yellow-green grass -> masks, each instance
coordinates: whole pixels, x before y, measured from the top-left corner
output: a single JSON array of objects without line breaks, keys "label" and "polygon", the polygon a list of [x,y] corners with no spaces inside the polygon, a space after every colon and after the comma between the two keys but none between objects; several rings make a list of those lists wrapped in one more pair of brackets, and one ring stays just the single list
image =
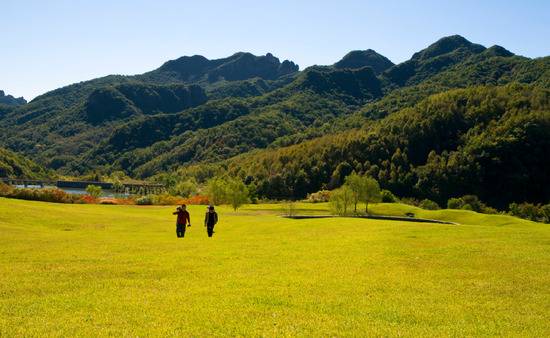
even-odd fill
[{"label": "yellow-green grass", "polygon": [[[465,211],[424,211],[414,208],[416,216],[456,221],[462,225],[435,224],[344,218],[293,220],[279,217],[281,205],[251,205],[234,212],[229,208],[219,207],[220,221],[214,238],[208,238],[202,225],[204,206],[190,206],[193,225],[182,240],[175,238],[173,207],[70,205],[0,199],[0,336],[245,336],[455,336],[504,335],[541,337],[550,335],[550,226],[503,216],[487,216]],[[372,207],[373,212],[402,214],[413,207],[380,203]],[[327,213],[327,204],[299,204],[298,209],[318,213]]]}]

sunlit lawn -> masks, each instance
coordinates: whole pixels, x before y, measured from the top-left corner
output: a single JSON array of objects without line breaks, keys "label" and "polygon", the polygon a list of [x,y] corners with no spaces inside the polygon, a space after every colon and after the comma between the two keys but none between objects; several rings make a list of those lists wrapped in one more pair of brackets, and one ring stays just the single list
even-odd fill
[{"label": "sunlit lawn", "polygon": [[[205,206],[191,206],[192,225],[184,239],[176,239],[172,207],[68,205],[0,199],[0,336],[210,336],[214,335],[269,336],[466,336],[479,335],[550,336],[550,226],[529,222],[506,216],[488,216],[466,211],[426,211],[398,204],[373,205],[373,212],[399,215],[412,210],[417,216],[453,221],[462,225],[449,225],[342,218],[294,220],[279,217],[283,205],[251,205],[234,212],[228,208],[219,208],[220,222],[213,238],[208,238],[202,224]],[[297,204],[300,213],[327,214],[327,204]]]}]

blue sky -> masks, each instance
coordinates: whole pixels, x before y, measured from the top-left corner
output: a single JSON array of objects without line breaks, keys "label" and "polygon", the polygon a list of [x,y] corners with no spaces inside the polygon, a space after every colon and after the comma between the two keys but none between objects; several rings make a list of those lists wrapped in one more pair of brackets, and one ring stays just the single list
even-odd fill
[{"label": "blue sky", "polygon": [[550,1],[536,0],[514,1],[394,1],[316,0],[275,1],[241,0],[228,1],[110,0],[35,1],[27,0],[0,0],[0,24],[1,38],[0,61],[0,88],[8,93],[29,99],[50,90],[76,82],[110,74],[136,74],[155,69],[167,60],[184,55],[201,54],[209,58],[225,57],[239,51],[247,51],[257,54],[272,53],[281,59],[289,59],[299,64],[301,69],[314,64],[333,64],[350,50],[372,48],[397,63],[408,59],[415,52],[444,36],[459,34],[474,42],[489,46],[496,44],[503,46],[517,54],[533,57],[550,55]]}]

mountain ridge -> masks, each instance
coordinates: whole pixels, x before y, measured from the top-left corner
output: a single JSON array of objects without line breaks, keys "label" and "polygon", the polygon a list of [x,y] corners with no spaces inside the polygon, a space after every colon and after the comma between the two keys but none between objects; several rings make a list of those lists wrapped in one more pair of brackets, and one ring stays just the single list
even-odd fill
[{"label": "mountain ridge", "polygon": [[23,105],[27,103],[27,101],[22,97],[17,98],[11,95],[7,94],[2,90],[0,90],[0,104],[2,104],[12,106],[16,106]]},{"label": "mountain ridge", "polygon": [[[417,53],[408,61],[395,65],[373,50],[351,51],[333,65],[309,67],[300,71],[289,60],[286,66],[271,54],[260,56],[240,52],[226,58],[211,60],[201,56],[184,57],[168,61],[155,70],[136,76],[109,76],[72,85],[45,94],[23,106],[0,111],[0,145],[16,150],[61,173],[79,176],[94,171],[109,172],[121,170],[134,177],[149,178],[174,171],[183,166],[223,166],[227,159],[251,156],[256,153],[298,145],[330,135],[367,128],[376,121],[390,121],[394,113],[426,106],[418,104],[427,98],[456,89],[480,86],[504,86],[516,82],[531,85],[527,89],[509,92],[515,94],[550,87],[550,57],[533,59],[517,56],[500,46],[484,47],[459,36],[441,38]],[[339,175],[346,172],[346,144],[336,143],[329,149],[339,156],[324,167],[323,184],[336,188]],[[301,181],[292,183],[303,187],[299,195],[278,193],[267,197],[301,197],[305,190],[321,187]],[[378,152],[379,166],[391,160],[392,154],[385,154],[382,150]],[[379,68],[374,60],[383,62]],[[277,178],[268,185],[273,188]],[[386,188],[390,183],[380,180]],[[363,155],[356,149],[357,158]],[[295,176],[304,178],[298,171]]]}]

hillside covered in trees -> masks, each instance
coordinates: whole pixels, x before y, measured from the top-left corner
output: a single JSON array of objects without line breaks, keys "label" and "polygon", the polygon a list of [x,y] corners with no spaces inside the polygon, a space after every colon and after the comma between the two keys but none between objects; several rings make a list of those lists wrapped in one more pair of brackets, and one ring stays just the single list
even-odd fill
[{"label": "hillside covered in trees", "polygon": [[13,106],[17,106],[22,105],[27,103],[27,102],[23,97],[15,98],[14,96],[10,95],[6,95],[4,91],[0,90],[0,104],[2,105]]},{"label": "hillside covered in trees", "polygon": [[342,184],[343,177],[353,171],[367,173],[398,195],[431,199],[443,203],[450,197],[473,193],[492,205],[500,207],[514,201],[549,202],[547,167],[549,154],[548,93],[550,86],[550,57],[534,59],[518,56],[499,46],[487,48],[456,35],[441,39],[413,55],[410,60],[396,64],[371,49],[350,52],[332,65],[309,67],[302,71],[291,61],[281,61],[269,53],[263,57],[241,52],[215,61],[197,55],[169,61],[157,69],[141,75],[125,76],[114,75],[79,83],[52,91],[20,106],[0,106],[0,145],[35,159],[38,163],[62,174],[78,176],[95,172],[110,173],[121,170],[131,177],[160,180],[171,174],[177,182],[191,176],[200,182],[221,172],[239,177],[263,198],[299,198],[323,188],[335,188]]},{"label": "hillside covered in trees", "polygon": [[[547,169],[550,164],[550,90],[530,85],[511,84],[504,86],[482,86],[455,90],[433,95],[411,107],[403,109],[383,119],[366,124],[363,128],[322,137],[291,146],[242,155],[221,163],[219,168],[209,169],[215,173],[225,172],[240,177],[250,184],[254,184],[259,195],[279,199],[304,198],[308,192],[339,187],[350,172],[365,173],[377,179],[382,186],[401,196],[409,196],[432,199],[444,205],[449,198],[473,193],[494,206],[503,207],[516,200],[536,202],[550,200],[550,176]],[[181,170],[182,176],[193,176],[200,179],[204,171],[201,166],[192,166]]]},{"label": "hillside covered in trees", "polygon": [[3,148],[0,148],[0,177],[14,178],[45,179],[51,177],[49,171],[36,163],[24,157]]}]

